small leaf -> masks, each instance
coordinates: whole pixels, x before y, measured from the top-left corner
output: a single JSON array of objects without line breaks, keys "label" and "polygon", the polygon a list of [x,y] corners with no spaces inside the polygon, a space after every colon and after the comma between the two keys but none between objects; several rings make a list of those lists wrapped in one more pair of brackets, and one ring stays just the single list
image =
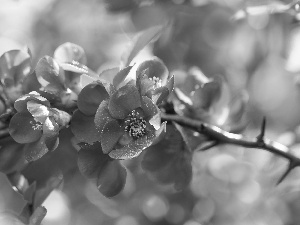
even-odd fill
[{"label": "small leaf", "polygon": [[36,190],[36,183],[35,181],[31,184],[30,185],[24,193],[23,196],[24,200],[26,200],[29,204],[33,204],[35,194]]},{"label": "small leaf", "polygon": [[55,51],[54,54],[54,59],[60,62],[61,63],[71,63],[73,60],[82,64],[86,64],[87,60],[86,57],[84,50],[81,46],[68,42],[66,42],[58,47]]},{"label": "small leaf", "polygon": [[105,80],[111,83],[113,83],[113,81],[114,77],[118,74],[119,70],[119,68],[118,67],[114,67],[116,68],[107,69],[101,72],[99,76],[100,78]]},{"label": "small leaf", "polygon": [[109,197],[113,197],[121,192],[125,186],[127,173],[125,167],[121,166],[119,161],[115,160],[111,161],[99,171],[97,182],[98,189],[104,196]]},{"label": "small leaf", "polygon": [[164,28],[164,26],[156,26],[148,29],[138,36],[135,42],[129,51],[124,54],[122,58],[123,58],[122,63],[124,67],[128,67],[131,62],[144,47],[151,41],[156,38],[160,35]]},{"label": "small leaf", "polygon": [[133,66],[129,66],[127,67],[126,67],[118,72],[113,79],[113,84],[117,89],[119,86],[125,79],[129,73]]}]

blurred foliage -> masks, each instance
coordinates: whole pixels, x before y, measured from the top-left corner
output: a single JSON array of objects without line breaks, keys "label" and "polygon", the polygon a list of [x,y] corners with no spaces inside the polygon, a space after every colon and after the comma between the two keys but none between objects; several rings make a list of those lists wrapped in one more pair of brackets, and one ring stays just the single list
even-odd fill
[{"label": "blurred foliage", "polygon": [[[76,0],[50,0],[38,2],[33,0],[2,0],[0,11],[0,55],[9,50],[30,48],[33,59],[31,63],[35,67],[39,59],[45,55],[52,55],[56,47],[66,42],[71,42],[82,46],[86,53],[89,68],[100,71],[118,66],[123,53],[134,34],[155,25],[168,24],[162,34],[149,48],[142,51],[134,60],[138,62],[154,55],[160,58],[174,76],[177,87],[186,82],[188,76],[192,76],[194,68],[198,68],[209,78],[219,77],[227,82],[231,97],[244,96],[249,101],[246,106],[239,102],[231,102],[226,105],[230,112],[238,112],[240,107],[245,107],[246,115],[242,124],[246,134],[254,136],[264,115],[267,119],[267,136],[291,147],[293,153],[299,156],[300,129],[299,82],[300,31],[297,13],[265,13],[256,8],[255,13],[238,20],[233,17],[240,10],[250,7],[286,5],[291,1],[223,0],[93,0],[88,1]],[[145,225],[149,224],[220,225],[261,225],[265,224],[284,225],[299,224],[300,195],[300,179],[299,168],[292,172],[285,181],[278,186],[274,185],[286,166],[286,162],[265,151],[245,149],[242,147],[222,145],[203,152],[195,152],[188,155],[174,153],[180,150],[175,146],[171,149],[164,148],[162,143],[152,146],[153,151],[161,151],[161,157],[151,154],[151,148],[142,153],[145,159],[138,158],[121,162],[127,169],[127,181],[121,194],[110,200],[101,195],[95,186],[81,175],[77,167],[77,152],[69,128],[61,133],[59,148],[37,161],[31,163],[22,173],[30,182],[37,181],[36,188],[39,192],[41,202],[50,191],[47,187],[58,187],[46,200],[43,205],[47,208],[48,212],[42,224],[49,225],[86,224]],[[9,182],[16,186],[12,179],[8,180],[1,172],[0,179],[0,224],[23,224],[12,216],[19,213],[25,204],[24,200],[10,188]],[[1,140],[0,160],[12,161],[12,155],[6,151],[23,151],[18,144],[8,138]],[[242,130],[237,123],[239,115],[227,112],[226,118],[233,117],[228,125],[209,117],[209,122],[234,130]],[[186,183],[173,183],[168,180],[169,173],[172,178],[182,176],[192,181],[189,187],[179,192],[175,190],[176,186],[186,186]],[[12,167],[19,168],[25,166],[24,156],[19,154]],[[192,162],[192,169],[188,165],[182,168],[176,166],[173,172],[169,165],[177,165],[178,161]],[[0,169],[9,175],[11,167],[5,167]],[[220,99],[212,99],[208,104],[215,104]],[[146,175],[144,169],[151,172],[150,180]],[[185,133],[188,137],[200,135]],[[165,185],[155,183],[161,179]],[[63,184],[59,181],[63,175]]]}]

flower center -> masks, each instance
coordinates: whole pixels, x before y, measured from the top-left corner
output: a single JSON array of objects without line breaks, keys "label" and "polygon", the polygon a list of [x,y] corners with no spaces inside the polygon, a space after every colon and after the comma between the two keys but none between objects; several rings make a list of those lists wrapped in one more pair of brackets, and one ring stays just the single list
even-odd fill
[{"label": "flower center", "polygon": [[154,77],[148,79],[151,80],[153,83],[154,81],[154,89],[158,88],[162,86],[162,80],[159,78],[154,76]]},{"label": "flower center", "polygon": [[42,130],[43,128],[43,124],[42,124],[39,122],[34,123],[33,121],[30,121],[30,123],[32,126],[33,130]]},{"label": "flower center", "polygon": [[135,110],[133,110],[125,121],[125,132],[128,132],[130,136],[136,139],[141,137],[145,135],[146,131],[146,122],[142,117],[139,112],[138,112]]}]

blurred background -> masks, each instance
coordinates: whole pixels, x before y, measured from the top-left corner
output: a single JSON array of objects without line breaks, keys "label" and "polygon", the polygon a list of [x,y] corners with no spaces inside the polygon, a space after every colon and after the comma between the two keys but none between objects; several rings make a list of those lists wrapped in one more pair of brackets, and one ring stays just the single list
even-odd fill
[{"label": "blurred background", "polygon": [[[53,55],[55,48],[66,42],[72,42],[83,47],[87,55],[87,66],[97,72],[118,65],[123,54],[134,35],[150,27],[167,23],[169,24],[158,40],[151,44],[135,60],[143,60],[153,55],[162,59],[178,81],[191,67],[197,67],[208,77],[219,75],[224,77],[233,93],[246,93],[249,100],[245,109],[246,125],[243,134],[256,137],[263,117],[267,117],[267,127],[266,136],[290,147],[293,154],[300,156],[300,76],[300,30],[298,12],[299,6],[295,5],[288,10],[279,11],[294,3],[292,1],[254,0],[81,0],[0,0],[0,55],[11,49],[21,49],[28,46],[33,55],[33,68],[43,55]],[[226,145],[215,147],[207,151],[194,153],[192,160],[193,176],[191,186],[177,193],[172,186],[158,184],[153,178],[146,176],[140,165],[140,158],[123,162],[128,169],[128,177],[124,191],[116,197],[108,199],[101,195],[95,185],[81,175],[76,166],[76,151],[70,146],[70,132],[65,130],[63,142],[51,157],[46,156],[28,169],[27,174],[36,177],[43,173],[57,169],[63,170],[64,182],[60,188],[52,192],[43,205],[47,208],[48,212],[43,225],[100,225],[104,224],[127,225],[174,225],[178,224],[189,225],[300,225],[300,174],[297,168],[279,185],[275,184],[287,166],[287,162],[265,151]],[[10,186],[5,175],[0,173],[0,211],[7,213],[18,213],[22,208],[24,201]],[[248,14],[242,9],[249,9]]]}]

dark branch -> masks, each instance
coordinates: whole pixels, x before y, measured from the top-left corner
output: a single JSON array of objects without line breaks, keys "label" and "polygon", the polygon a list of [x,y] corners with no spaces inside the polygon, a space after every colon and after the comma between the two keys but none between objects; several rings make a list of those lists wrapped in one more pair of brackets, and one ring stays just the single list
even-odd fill
[{"label": "dark branch", "polygon": [[262,129],[260,135],[256,138],[249,138],[244,136],[240,134],[236,134],[225,131],[216,126],[201,122],[200,121],[177,115],[163,114],[162,116],[162,120],[175,122],[183,126],[189,128],[202,134],[212,139],[217,141],[219,143],[236,145],[241,146],[248,148],[253,148],[262,149],[270,152],[276,155],[284,158],[289,161],[289,167],[285,173],[278,182],[279,183],[287,176],[292,169],[300,165],[300,158],[297,157],[289,153],[289,148],[279,143],[266,138],[264,138],[265,120],[262,125]]}]

